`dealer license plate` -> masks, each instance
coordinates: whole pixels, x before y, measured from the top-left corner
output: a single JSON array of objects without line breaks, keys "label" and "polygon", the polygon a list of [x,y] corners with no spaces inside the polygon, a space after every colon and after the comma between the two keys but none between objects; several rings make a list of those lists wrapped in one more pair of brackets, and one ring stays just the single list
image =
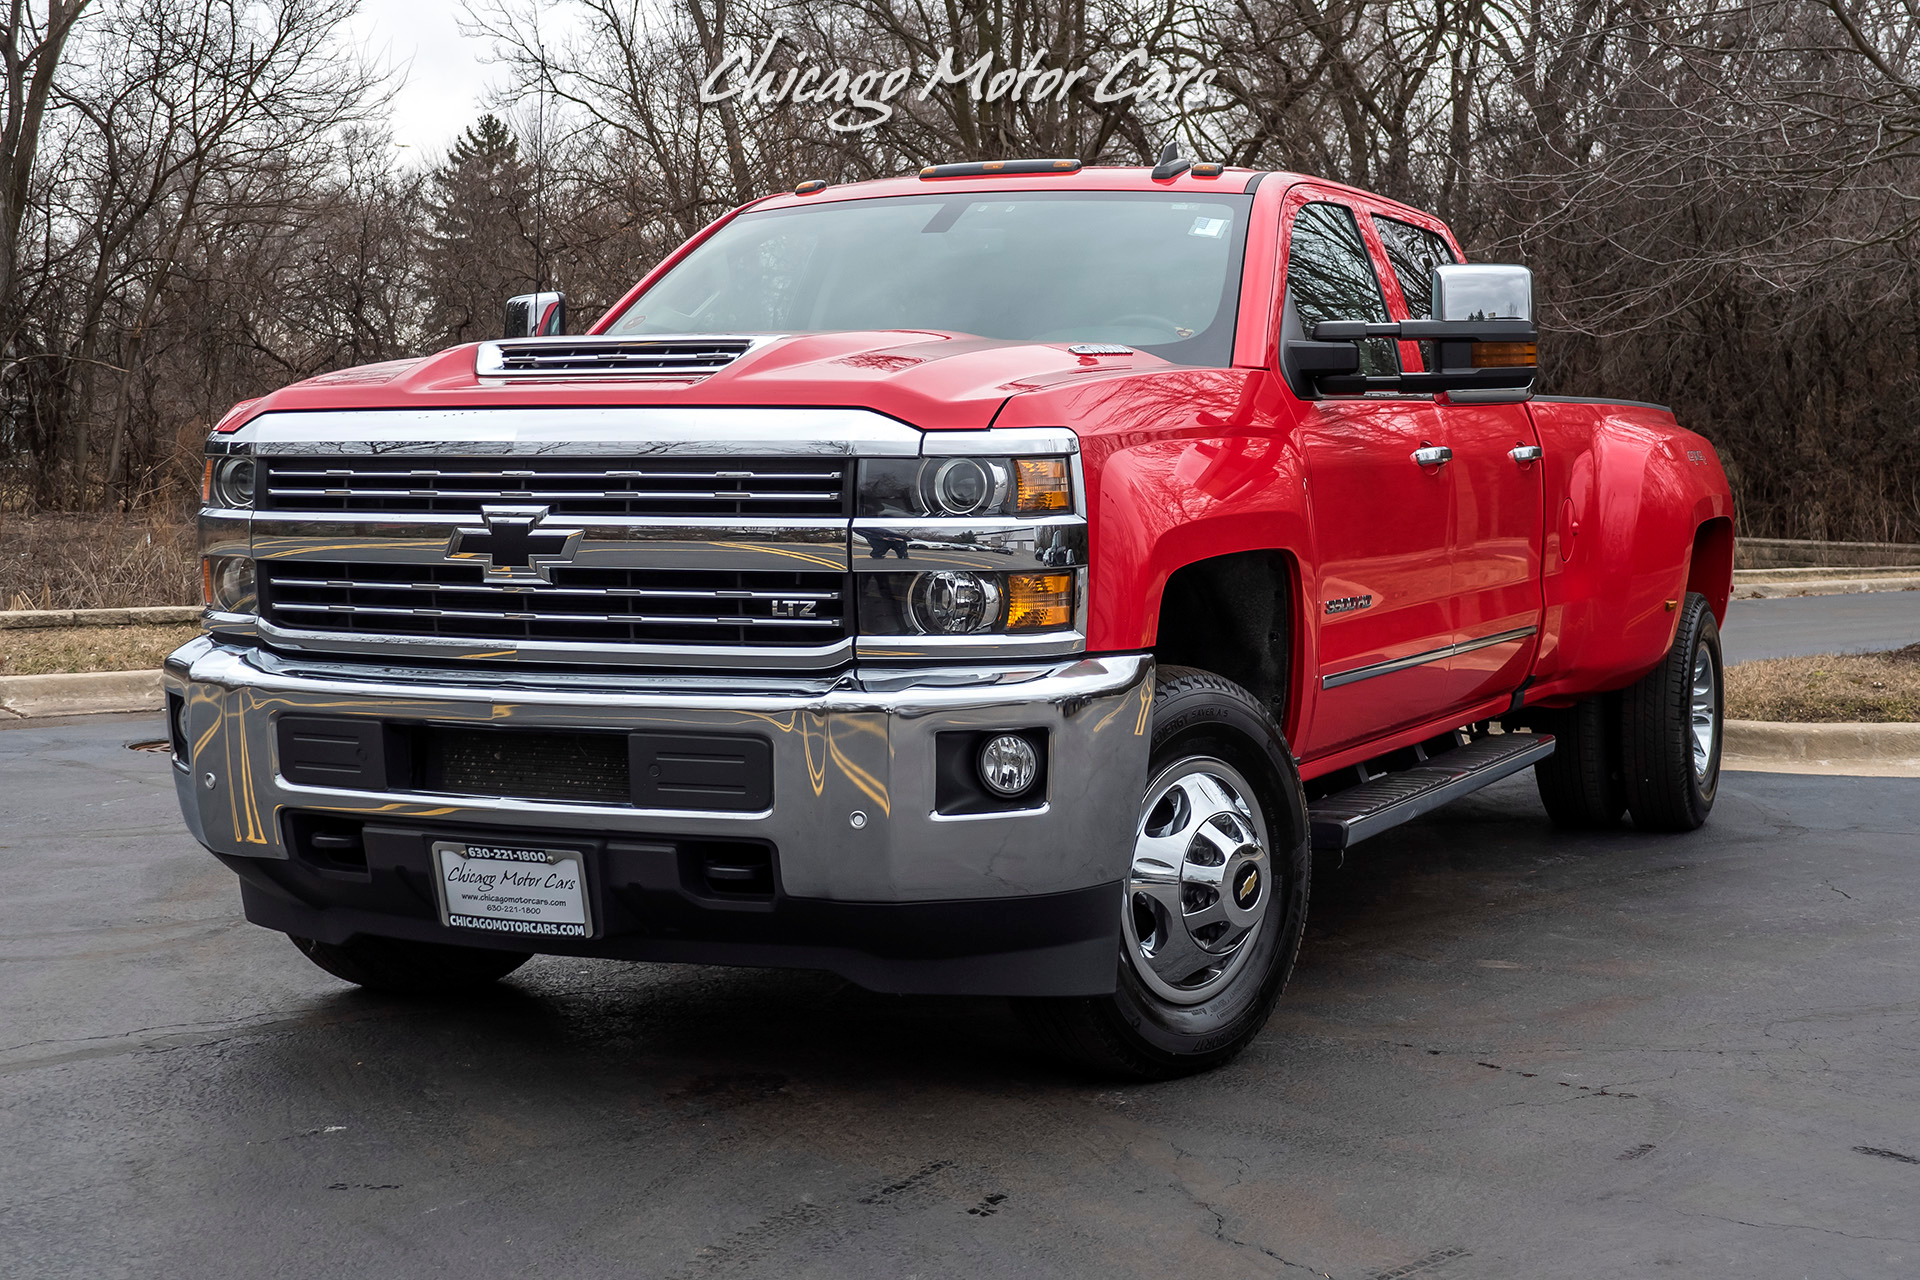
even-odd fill
[{"label": "dealer license plate", "polygon": [[452,927],[526,935],[583,938],[591,934],[582,855],[572,851],[437,840],[433,845],[442,922]]}]

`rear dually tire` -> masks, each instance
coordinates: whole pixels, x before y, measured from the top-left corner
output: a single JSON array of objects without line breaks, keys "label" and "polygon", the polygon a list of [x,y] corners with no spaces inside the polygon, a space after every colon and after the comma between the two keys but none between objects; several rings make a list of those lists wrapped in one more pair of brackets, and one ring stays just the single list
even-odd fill
[{"label": "rear dually tire", "polygon": [[1724,720],[1723,665],[1716,621],[1704,596],[1689,592],[1680,606],[1680,617],[1671,649],[1654,670],[1620,695],[1620,733],[1625,799],[1637,829],[1676,832],[1694,830],[1706,821],[1715,800],[1720,770]]},{"label": "rear dually tire", "polygon": [[1554,735],[1554,753],[1534,765],[1536,785],[1541,800],[1554,824],[1567,829],[1602,830],[1617,828],[1626,809],[1619,743],[1619,717],[1615,697],[1603,695],[1584,700],[1570,708],[1529,713],[1534,729]]}]

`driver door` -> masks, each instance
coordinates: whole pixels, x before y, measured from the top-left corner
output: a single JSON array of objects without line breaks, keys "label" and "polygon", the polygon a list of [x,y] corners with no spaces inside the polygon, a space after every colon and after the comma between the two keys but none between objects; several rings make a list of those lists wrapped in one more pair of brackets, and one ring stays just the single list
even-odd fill
[{"label": "driver door", "polygon": [[[1448,537],[1454,490],[1442,464],[1422,465],[1414,453],[1446,445],[1443,424],[1431,398],[1376,395],[1301,400],[1296,427],[1308,468],[1308,499],[1317,568],[1303,573],[1310,627],[1316,631],[1319,693],[1300,748],[1303,759],[1325,755],[1443,715],[1449,703],[1447,675],[1453,628]],[[1300,337],[1323,319],[1387,321],[1387,305],[1351,205],[1307,188],[1287,201],[1285,330]],[[1390,340],[1362,343],[1362,373],[1399,373],[1398,353]]]}]

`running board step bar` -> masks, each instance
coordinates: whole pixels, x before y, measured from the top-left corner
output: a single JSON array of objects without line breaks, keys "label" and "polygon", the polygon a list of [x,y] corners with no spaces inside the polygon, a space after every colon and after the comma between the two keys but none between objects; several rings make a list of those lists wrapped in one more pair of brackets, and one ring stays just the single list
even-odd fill
[{"label": "running board step bar", "polygon": [[1309,804],[1313,848],[1338,851],[1507,777],[1552,754],[1555,740],[1549,734],[1490,735],[1441,753],[1412,768],[1378,775],[1366,782]]}]

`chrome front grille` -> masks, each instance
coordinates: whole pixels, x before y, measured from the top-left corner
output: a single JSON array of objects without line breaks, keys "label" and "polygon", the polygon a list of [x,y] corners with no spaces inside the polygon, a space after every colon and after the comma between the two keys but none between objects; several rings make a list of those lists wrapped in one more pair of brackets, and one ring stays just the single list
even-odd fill
[{"label": "chrome front grille", "polygon": [[551,584],[488,583],[477,565],[321,561],[301,559],[258,564],[263,620],[286,631],[331,633],[347,637],[407,636],[479,641],[696,646],[815,647],[833,645],[847,636],[846,574],[828,571],[754,571],[555,567]]},{"label": "chrome front grille", "polygon": [[260,507],[278,511],[477,514],[484,503],[547,506],[550,518],[720,516],[837,518],[849,514],[849,464],[839,459],[574,458],[520,455],[509,458],[385,458],[374,456],[327,457],[291,454],[264,457]]}]

